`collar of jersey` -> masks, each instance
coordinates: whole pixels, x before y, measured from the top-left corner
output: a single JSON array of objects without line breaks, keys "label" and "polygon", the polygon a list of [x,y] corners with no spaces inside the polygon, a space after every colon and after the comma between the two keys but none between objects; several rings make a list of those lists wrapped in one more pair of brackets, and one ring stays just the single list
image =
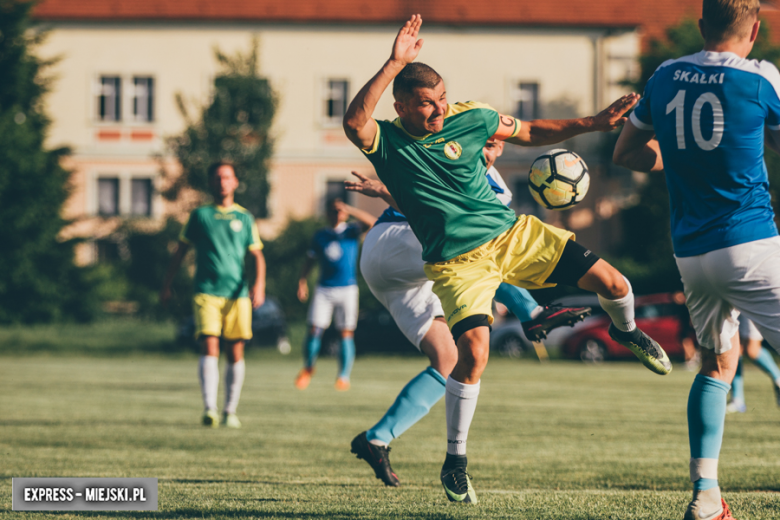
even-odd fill
[{"label": "collar of jersey", "polygon": [[396,127],[402,130],[407,136],[416,141],[420,141],[425,139],[429,137],[434,134],[429,133],[423,136],[415,136],[406,131],[400,119],[401,118],[396,118],[393,123]]},{"label": "collar of jersey", "polygon": [[236,208],[236,204],[234,203],[227,207],[224,207],[219,205],[215,203],[213,205],[216,209],[222,213],[226,213],[231,211],[235,209]]}]

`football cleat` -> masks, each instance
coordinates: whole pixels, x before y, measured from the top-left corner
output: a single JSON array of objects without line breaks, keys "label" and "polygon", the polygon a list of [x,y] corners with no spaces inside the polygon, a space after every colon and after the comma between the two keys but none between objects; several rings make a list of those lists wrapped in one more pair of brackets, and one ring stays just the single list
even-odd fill
[{"label": "football cleat", "polygon": [[239,429],[242,425],[240,421],[235,413],[224,413],[221,421],[221,425],[228,428]]},{"label": "football cleat", "polygon": [[726,414],[735,413],[746,413],[746,404],[742,401],[738,399],[733,399],[727,403],[726,410]]},{"label": "football cleat", "polygon": [[386,486],[395,487],[400,487],[400,482],[397,476],[391,468],[388,456],[391,448],[372,444],[367,439],[367,432],[364,431],[353,439],[351,443],[351,453],[355,454],[358,459],[365,460],[371,467],[374,470],[376,478],[381,480]]},{"label": "football cleat", "polygon": [[730,511],[729,507],[720,495],[720,489],[717,487],[704,491],[694,491],[694,499],[689,503],[683,520],[735,520]]},{"label": "football cleat", "polygon": [[447,497],[450,502],[471,503],[476,504],[478,501],[474,490],[471,483],[470,476],[463,467],[457,467],[448,470],[442,469],[441,476],[441,480]]},{"label": "football cleat", "polygon": [[300,390],[305,390],[309,385],[311,381],[312,376],[314,373],[314,368],[313,367],[309,368],[303,368],[298,374],[295,381],[295,386]]},{"label": "football cleat", "polygon": [[213,410],[205,410],[202,419],[202,424],[207,427],[216,428],[219,426],[219,418],[217,412]]},{"label": "football cleat", "polygon": [[351,385],[349,379],[343,377],[339,377],[336,381],[334,385],[334,386],[337,391],[347,391],[349,390]]},{"label": "football cleat", "polygon": [[647,368],[656,373],[662,375],[668,375],[672,370],[672,365],[666,353],[658,343],[648,336],[638,328],[628,332],[621,331],[614,326],[614,324],[610,324],[609,329],[609,335],[616,342],[632,351]]},{"label": "football cleat", "polygon": [[527,339],[533,342],[542,340],[546,338],[548,332],[556,328],[566,325],[572,326],[591,314],[591,307],[564,307],[557,305],[545,306],[543,311],[538,316],[532,320],[523,322],[521,324]]}]

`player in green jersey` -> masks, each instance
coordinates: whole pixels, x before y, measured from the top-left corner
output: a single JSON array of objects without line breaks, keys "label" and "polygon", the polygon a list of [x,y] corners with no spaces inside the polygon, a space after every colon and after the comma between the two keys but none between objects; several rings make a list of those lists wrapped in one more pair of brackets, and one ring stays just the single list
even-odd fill
[{"label": "player in green jersey", "polygon": [[[262,305],[265,298],[265,261],[254,217],[245,209],[234,203],[233,195],[239,183],[232,165],[225,162],[218,162],[209,167],[209,181],[215,203],[194,209],[181,235],[178,246],[171,260],[160,297],[163,304],[171,297],[170,285],[190,245],[195,246],[197,269],[194,282],[195,292],[193,303],[196,328],[195,334],[202,344],[202,355],[199,366],[199,376],[205,409],[202,420],[204,426],[217,427],[219,422],[217,411],[217,392],[219,383],[218,362],[221,337],[227,344],[228,364],[225,371],[226,394],[222,420],[224,426],[238,429],[241,425],[236,412],[245,373],[244,342],[252,338],[252,309]],[[246,256],[251,256],[254,264],[254,278],[252,286],[248,288],[244,272]]]},{"label": "player in green jersey", "polygon": [[[541,146],[557,143],[586,132],[613,130],[626,122],[624,115],[639,99],[635,94],[624,96],[598,115],[579,119],[521,121],[502,115],[487,105],[471,102],[448,105],[443,79],[429,66],[414,62],[424,42],[417,39],[422,22],[420,15],[414,15],[398,32],[391,55],[379,72],[363,87],[351,103],[343,120],[346,135],[367,156],[423,246],[424,269],[444,307],[445,317],[458,347],[458,361],[446,383],[447,456],[440,476],[448,499],[459,502],[476,502],[476,497],[466,470],[466,437],[476,407],[480,377],[488,361],[492,298],[502,281],[530,289],[566,284],[598,293],[602,306],[612,318],[609,335],[635,353],[649,369],[666,375],[672,368],[663,349],[635,326],[631,285],[616,269],[573,241],[574,234],[548,225],[531,216],[516,216],[496,198],[487,181],[483,145],[492,138],[523,146]],[[382,94],[392,81],[397,119],[392,122],[374,120],[371,116]]]}]

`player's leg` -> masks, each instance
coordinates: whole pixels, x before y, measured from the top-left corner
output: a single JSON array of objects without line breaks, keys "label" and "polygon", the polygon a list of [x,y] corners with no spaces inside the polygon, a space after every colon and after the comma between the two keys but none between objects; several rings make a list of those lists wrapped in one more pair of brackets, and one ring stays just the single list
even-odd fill
[{"label": "player's leg", "polygon": [[736,270],[727,258],[721,258],[717,251],[698,256],[675,258],[685,287],[686,302],[701,350],[702,366],[690,390],[687,410],[690,448],[690,477],[693,484],[693,497],[685,513],[685,520],[708,520],[716,518],[722,513],[724,507],[718,483],[718,460],[723,436],[728,392],[738,365],[740,350],[738,340],[738,313],[724,295]]},{"label": "player's leg", "polygon": [[744,347],[744,354],[749,358],[764,372],[769,376],[772,381],[777,404],[780,406],[780,371],[772,355],[768,349],[763,347],[763,336],[753,322],[746,317],[742,317],[740,321],[740,334]]},{"label": "player's leg", "polygon": [[354,331],[357,325],[359,295],[357,285],[338,288],[339,297],[334,307],[334,317],[336,326],[340,331],[341,338],[339,354],[339,371],[335,385],[336,389],[340,391],[350,390],[350,377],[354,362],[355,354]]},{"label": "player's leg", "polygon": [[439,296],[458,351],[458,360],[446,383],[445,403],[447,422],[447,454],[441,473],[441,479],[447,496],[450,501],[473,503],[477,501],[467,470],[466,443],[470,426],[476,409],[480,386],[480,377],[487,364],[489,355],[489,334],[492,321],[491,304],[496,290],[503,279],[496,258],[496,250],[500,241],[496,239],[470,252],[448,261],[424,266],[426,274],[434,283],[433,290]]},{"label": "player's leg", "polygon": [[227,364],[225,370],[225,402],[221,424],[231,428],[240,428],[241,424],[236,414],[246,371],[244,357],[245,342],[252,339],[252,306],[249,298],[240,298],[232,301],[224,314],[223,336],[228,343],[227,348]]},{"label": "player's leg", "polygon": [[[596,293],[602,307],[610,317],[612,322],[609,329],[610,337],[633,352],[645,366],[654,372],[663,375],[668,374],[672,369],[671,362],[662,347],[638,328],[634,320],[634,297],[630,283],[619,271],[602,259],[597,259],[576,282],[576,287]],[[565,248],[561,259],[546,282],[571,284],[571,273],[578,273],[576,265],[580,268],[593,260],[586,258],[594,256],[591,252],[575,242],[569,241]]]},{"label": "player's leg", "polygon": [[304,366],[296,377],[295,386],[302,391],[307,388],[315,371],[316,363],[320,351],[323,332],[329,327],[332,317],[333,305],[327,288],[317,286],[308,309],[307,323],[308,327],[303,350]]},{"label": "player's leg", "polygon": [[195,325],[195,335],[201,343],[201,357],[199,361],[198,373],[204,407],[202,422],[205,426],[218,427],[217,397],[219,382],[218,360],[219,356],[219,339],[222,333],[222,322],[221,311],[225,299],[205,294],[196,294],[193,300],[193,306]]}]

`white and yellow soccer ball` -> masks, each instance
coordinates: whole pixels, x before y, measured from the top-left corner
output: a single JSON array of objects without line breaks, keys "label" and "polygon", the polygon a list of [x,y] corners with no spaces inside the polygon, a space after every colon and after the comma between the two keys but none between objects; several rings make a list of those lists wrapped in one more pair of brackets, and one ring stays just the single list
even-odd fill
[{"label": "white and yellow soccer ball", "polygon": [[564,149],[555,149],[546,152],[535,159],[531,167],[529,175],[529,189],[535,201],[544,207],[551,210],[564,210],[572,207],[582,201],[588,191],[590,180],[588,169],[585,163],[578,154]]}]

